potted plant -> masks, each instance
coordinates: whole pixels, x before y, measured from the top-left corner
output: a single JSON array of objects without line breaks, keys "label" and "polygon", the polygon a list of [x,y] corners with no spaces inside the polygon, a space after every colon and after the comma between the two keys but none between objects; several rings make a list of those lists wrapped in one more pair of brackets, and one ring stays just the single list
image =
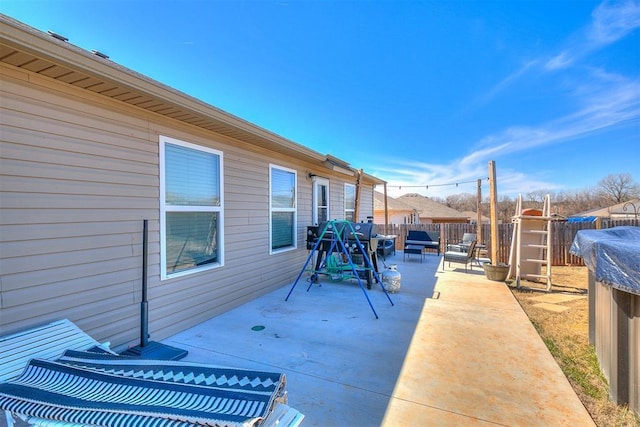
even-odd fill
[{"label": "potted plant", "polygon": [[483,268],[485,272],[485,276],[490,280],[504,282],[507,278],[509,271],[509,265],[504,263],[499,263],[495,265],[488,262],[483,264]]}]

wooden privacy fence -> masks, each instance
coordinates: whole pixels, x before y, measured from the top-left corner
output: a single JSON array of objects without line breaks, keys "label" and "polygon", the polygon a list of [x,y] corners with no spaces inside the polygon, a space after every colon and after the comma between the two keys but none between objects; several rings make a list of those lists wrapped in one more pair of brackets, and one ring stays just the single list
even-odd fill
[{"label": "wooden privacy fence", "polygon": [[[567,265],[584,265],[582,258],[573,255],[569,252],[577,232],[584,229],[609,228],[617,226],[639,226],[638,220],[603,220],[598,223],[594,222],[570,223],[563,221],[552,222],[552,265],[556,266]],[[408,230],[439,231],[441,238],[441,251],[445,251],[447,244],[452,244],[460,242],[464,233],[478,233],[476,224],[456,223],[435,223],[433,224],[393,224],[388,226],[385,233],[385,225],[377,225],[378,233],[392,235],[397,235],[396,242],[396,249],[402,250]],[[513,223],[498,224],[499,243],[498,254],[500,262],[508,262],[514,227]],[[488,253],[491,253],[491,232],[490,225],[482,224],[482,238],[478,243],[486,246]]]}]

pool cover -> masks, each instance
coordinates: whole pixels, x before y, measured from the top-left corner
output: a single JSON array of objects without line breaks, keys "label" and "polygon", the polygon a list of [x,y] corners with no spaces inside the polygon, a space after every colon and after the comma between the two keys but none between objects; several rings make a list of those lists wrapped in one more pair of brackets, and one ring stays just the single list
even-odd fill
[{"label": "pool cover", "polygon": [[620,290],[640,296],[640,227],[628,226],[599,230],[581,230],[577,232],[570,250],[572,254],[582,257],[586,265],[595,275],[595,280]]}]

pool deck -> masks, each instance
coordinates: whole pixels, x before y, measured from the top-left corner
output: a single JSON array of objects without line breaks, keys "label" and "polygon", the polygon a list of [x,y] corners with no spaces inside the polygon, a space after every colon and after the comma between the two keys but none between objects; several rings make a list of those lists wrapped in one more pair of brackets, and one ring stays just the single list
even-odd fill
[{"label": "pool deck", "polygon": [[[452,426],[466,425],[537,426],[588,426],[594,423],[509,289],[504,283],[488,281],[478,267],[466,273],[461,265],[453,264],[443,270],[442,257],[427,253],[422,263],[415,254],[404,260],[401,251],[386,260],[386,264],[396,264],[403,278],[399,293],[390,294],[392,304],[377,283],[365,292],[354,279],[338,282],[325,279],[307,289],[308,282],[300,281],[285,301],[293,285],[288,285],[163,341],[167,344],[189,350],[189,355],[183,360],[281,372],[286,373],[289,405],[306,415],[302,426],[394,426],[417,425]],[[363,293],[369,296],[373,310]]]}]

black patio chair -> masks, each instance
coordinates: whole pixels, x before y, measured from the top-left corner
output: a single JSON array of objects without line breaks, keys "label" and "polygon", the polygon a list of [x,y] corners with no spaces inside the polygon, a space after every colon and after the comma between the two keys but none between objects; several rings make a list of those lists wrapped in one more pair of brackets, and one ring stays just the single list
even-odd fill
[{"label": "black patio chair", "polygon": [[467,265],[470,265],[472,271],[473,267],[472,261],[473,261],[475,257],[474,253],[475,253],[476,242],[474,239],[469,245],[466,252],[461,252],[453,250],[449,250],[444,253],[443,260],[443,270],[444,268],[445,262],[449,262],[449,268],[451,263],[451,262],[460,263],[465,265],[465,273],[467,270]]}]

